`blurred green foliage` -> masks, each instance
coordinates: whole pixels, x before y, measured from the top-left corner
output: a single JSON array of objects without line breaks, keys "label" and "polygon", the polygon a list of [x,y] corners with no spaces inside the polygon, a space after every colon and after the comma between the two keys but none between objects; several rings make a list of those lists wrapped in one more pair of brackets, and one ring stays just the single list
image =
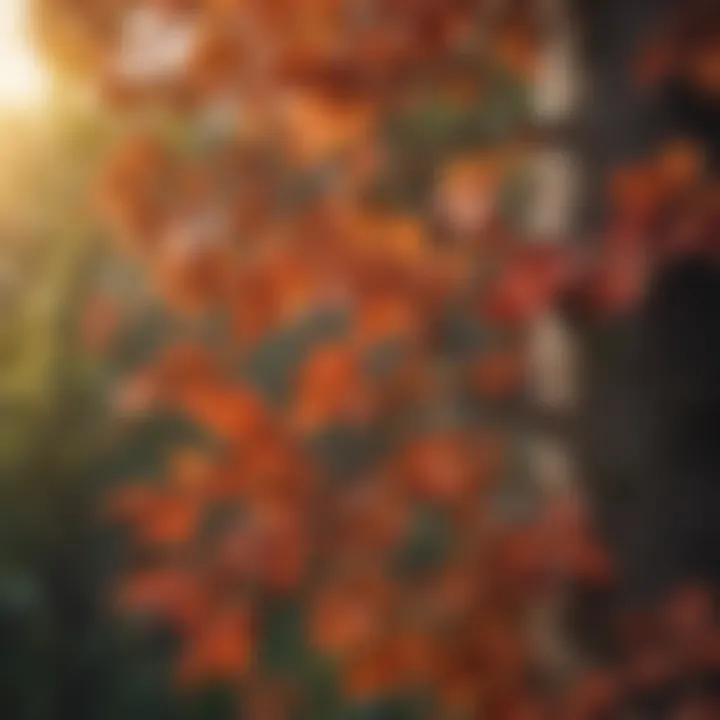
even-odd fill
[{"label": "blurred green foliage", "polygon": [[109,127],[87,102],[57,99],[28,116],[8,115],[0,118],[0,291],[0,467],[7,471],[32,459],[39,444],[47,442],[63,405],[67,408],[69,396],[78,390],[79,352],[72,322],[89,275],[90,265],[99,248],[86,192],[97,169]]},{"label": "blurred green foliage", "polygon": [[92,644],[101,642],[91,605],[98,576],[92,541],[94,518],[92,482],[102,446],[103,418],[93,363],[79,342],[76,325],[101,247],[86,193],[98,168],[110,127],[88,100],[64,91],[41,108],[0,116],[0,716],[15,719],[60,717],[61,696],[69,692],[71,675],[78,679],[81,665],[91,665]]}]

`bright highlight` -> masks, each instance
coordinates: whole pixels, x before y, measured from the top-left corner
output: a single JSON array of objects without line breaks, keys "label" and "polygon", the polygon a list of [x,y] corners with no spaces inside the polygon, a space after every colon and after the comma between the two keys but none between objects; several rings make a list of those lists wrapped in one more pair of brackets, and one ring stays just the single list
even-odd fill
[{"label": "bright highlight", "polygon": [[38,105],[42,102],[47,87],[47,76],[45,70],[31,47],[28,30],[27,4],[26,0],[1,0],[0,5],[0,108],[25,108]]}]

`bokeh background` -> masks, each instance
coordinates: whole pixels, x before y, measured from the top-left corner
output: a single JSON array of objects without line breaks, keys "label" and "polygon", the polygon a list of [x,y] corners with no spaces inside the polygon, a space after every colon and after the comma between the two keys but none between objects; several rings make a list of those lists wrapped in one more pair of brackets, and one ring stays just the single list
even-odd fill
[{"label": "bokeh background", "polygon": [[[532,604],[531,643],[539,647],[553,685],[570,685],[589,668],[612,665],[617,655],[608,618],[617,606],[656,598],[691,581],[716,582],[720,568],[717,558],[718,387],[717,156],[718,126],[717,27],[677,20],[682,2],[539,2],[529,43],[524,3],[500,3],[510,17],[491,72],[465,67],[451,88],[436,80],[417,91],[420,100],[381,129],[393,168],[376,189],[384,204],[418,214],[464,265],[486,238],[526,237],[529,245],[567,254],[581,281],[543,287],[544,256],[519,278],[521,299],[500,297],[500,316],[519,314],[531,329],[523,335],[502,332],[456,300],[442,326],[444,377],[432,385],[438,397],[453,396],[402,421],[442,425],[448,412],[466,424],[501,429],[507,450],[491,512],[520,524],[549,507],[549,522],[563,523],[580,498],[588,531],[607,552],[617,584],[605,582],[605,551],[568,560],[554,549],[539,560],[521,542],[506,564],[555,586]],[[350,698],[338,687],[337,670],[306,654],[300,605],[269,600],[256,656],[282,676],[311,688],[294,716],[265,702],[253,710],[238,683],[220,674],[190,688],[178,688],[178,637],[166,626],[118,609],[118,586],[138,558],[126,531],[108,519],[107,501],[130,482],[161,477],[182,448],[214,448],[204,428],[168,408],[147,410],[142,372],[175,341],[222,348],[223,326],[216,318],[187,320],[158,288],[162,281],[117,244],[118,229],[103,212],[102,186],[114,151],[137,131],[152,133],[185,157],[214,159],[226,107],[213,108],[200,124],[183,113],[133,109],[167,90],[146,82],[142,30],[118,32],[112,21],[146,8],[172,18],[204,3],[86,3],[67,0],[3,0],[0,4],[0,718],[11,720],[108,720],[328,718],[619,718],[623,715],[509,705],[494,715],[471,704],[455,714],[423,696]],[[291,395],[293,372],[314,345],[339,332],[333,313],[299,322],[253,347],[243,359],[242,373],[269,403],[282,404]],[[328,432],[313,447],[335,480],[353,476],[387,439],[387,426],[377,425],[372,433]],[[433,508],[412,540],[409,563],[436,569],[449,561],[444,533],[448,518]],[[473,353],[499,342],[504,351],[494,364],[478,366],[472,397],[454,387]],[[332,164],[293,180],[298,197],[312,199],[340,177]],[[643,191],[661,175],[683,187],[655,216]],[[490,192],[473,171],[478,155],[503,168],[503,186]],[[472,170],[442,195],[441,170],[450,161],[468,160]],[[711,59],[684,66],[683,54],[701,36]],[[332,130],[315,129],[311,118],[306,130],[313,155]],[[669,709],[640,705],[638,717],[661,718]],[[669,46],[683,70],[664,76]],[[545,566],[555,561],[572,566],[559,580]],[[171,39],[165,55],[156,48],[155,62],[174,64]],[[697,18],[713,18],[711,4],[697,3]],[[483,670],[471,671],[470,686],[483,685]],[[584,549],[585,534],[560,539]],[[393,365],[392,348],[372,361]],[[647,160],[670,146],[669,159]]]}]

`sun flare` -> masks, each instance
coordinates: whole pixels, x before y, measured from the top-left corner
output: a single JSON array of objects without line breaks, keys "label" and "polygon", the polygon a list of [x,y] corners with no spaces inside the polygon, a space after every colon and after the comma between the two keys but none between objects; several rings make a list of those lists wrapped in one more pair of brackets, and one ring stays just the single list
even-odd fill
[{"label": "sun flare", "polygon": [[47,77],[44,67],[34,52],[29,37],[28,25],[27,0],[0,0],[0,109],[18,109],[41,105],[47,86]]}]

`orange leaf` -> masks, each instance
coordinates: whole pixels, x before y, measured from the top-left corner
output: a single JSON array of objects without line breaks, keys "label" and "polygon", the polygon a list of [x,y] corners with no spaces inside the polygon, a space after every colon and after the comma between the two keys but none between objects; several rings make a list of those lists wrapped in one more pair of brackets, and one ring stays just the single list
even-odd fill
[{"label": "orange leaf", "polygon": [[178,670],[180,680],[183,684],[192,685],[209,680],[235,680],[249,671],[252,666],[255,646],[252,617],[247,607],[241,606],[231,606],[226,608],[216,609],[204,622],[184,647]]}]

